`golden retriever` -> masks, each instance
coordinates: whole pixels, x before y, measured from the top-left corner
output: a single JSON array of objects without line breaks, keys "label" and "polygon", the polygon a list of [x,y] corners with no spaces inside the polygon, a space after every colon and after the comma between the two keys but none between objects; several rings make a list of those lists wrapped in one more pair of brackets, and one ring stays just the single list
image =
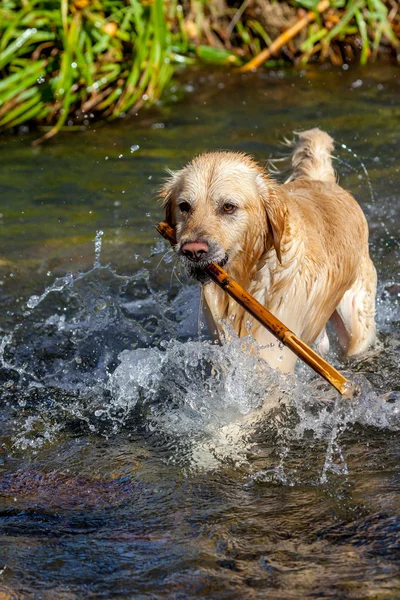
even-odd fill
[{"label": "golden retriever", "polygon": [[218,336],[221,332],[221,320],[228,319],[239,336],[248,335],[250,322],[252,335],[262,347],[261,354],[271,367],[290,373],[294,367],[297,358],[290,350],[281,346],[273,335],[251,318],[239,305],[212,282],[202,277],[201,268],[214,261],[218,263],[251,294],[287,326],[308,344],[318,342],[320,351],[327,351],[329,344],[325,329],[329,318],[335,324],[344,354],[354,355],[365,351],[376,338],[375,319],[376,272],[368,252],[368,226],[362,210],[352,195],[337,185],[331,158],[334,140],[326,133],[316,128],[299,134],[291,155],[292,174],[284,184],[280,185],[248,155],[229,152],[213,152],[199,155],[181,170],[171,173],[161,192],[168,224],[176,228],[177,245],[175,249],[191,272],[203,281],[207,322]]}]

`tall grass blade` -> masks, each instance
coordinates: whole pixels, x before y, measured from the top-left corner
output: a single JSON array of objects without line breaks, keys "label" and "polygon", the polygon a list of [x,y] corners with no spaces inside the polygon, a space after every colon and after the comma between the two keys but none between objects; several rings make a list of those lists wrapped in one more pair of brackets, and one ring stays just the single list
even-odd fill
[{"label": "tall grass blade", "polygon": [[[88,109],[93,111],[96,118],[111,120],[157,101],[179,65],[201,64],[221,68],[239,67],[261,53],[264,46],[274,47],[277,35],[272,33],[268,19],[262,20],[252,1],[246,0],[236,3],[213,0],[1,0],[0,8],[0,131],[33,121],[50,126],[41,140],[50,138],[63,128],[68,118],[69,126],[78,127]],[[394,0],[330,0],[330,8],[319,13],[320,0],[271,0],[267,6],[283,6],[301,21],[293,6],[317,13],[315,23],[306,23],[301,36],[296,34],[275,52],[274,61],[266,63],[268,68],[280,65],[284,57],[296,63],[328,59],[340,66],[344,57],[357,57],[363,65],[378,55],[382,47],[390,47],[396,56],[400,29],[398,16],[394,12]],[[281,32],[291,29],[289,23]]]}]

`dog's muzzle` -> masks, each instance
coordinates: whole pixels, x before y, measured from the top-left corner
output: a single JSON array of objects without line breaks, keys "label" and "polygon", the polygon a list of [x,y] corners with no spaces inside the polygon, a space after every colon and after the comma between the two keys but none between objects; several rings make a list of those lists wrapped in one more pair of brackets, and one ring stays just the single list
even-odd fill
[{"label": "dog's muzzle", "polygon": [[203,269],[204,269],[212,263],[214,262],[223,268],[227,263],[229,259],[228,253],[221,258],[222,250],[216,243],[203,240],[196,240],[182,243],[178,251],[178,252],[185,260],[186,267],[190,275],[195,278],[203,284],[211,281]]},{"label": "dog's muzzle", "polygon": [[213,262],[223,266],[228,262],[228,256],[218,244],[212,241],[210,242],[203,239],[199,239],[197,240],[185,241],[181,243],[178,252],[184,259],[186,259],[191,266],[196,267],[204,268]]}]

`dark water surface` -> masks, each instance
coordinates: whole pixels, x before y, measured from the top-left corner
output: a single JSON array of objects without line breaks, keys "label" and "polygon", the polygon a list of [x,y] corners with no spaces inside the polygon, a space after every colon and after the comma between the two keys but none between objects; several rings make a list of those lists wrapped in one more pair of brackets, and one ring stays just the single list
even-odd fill
[{"label": "dark water surface", "polygon": [[[33,132],[0,139],[0,598],[82,599],[87,598],[400,599],[400,492],[399,299],[400,71],[383,65],[363,70],[326,70],[237,76],[199,74],[175,88],[161,107],[105,127],[95,126],[83,133],[61,133],[51,144],[32,149]],[[241,150],[263,161],[281,155],[280,141],[294,131],[316,126],[326,129],[336,140],[337,169],[342,184],[355,194],[367,215],[371,233],[371,251],[379,276],[377,318],[381,345],[360,359],[342,363],[333,350],[328,358],[360,383],[361,395],[355,404],[343,400],[301,365],[295,378],[284,380],[258,360],[250,338],[220,347],[211,344],[198,316],[199,288],[183,278],[153,226],[162,216],[154,197],[167,168],[177,168],[201,151],[215,149]],[[242,416],[265,402],[265,414],[252,426],[239,423]]]}]

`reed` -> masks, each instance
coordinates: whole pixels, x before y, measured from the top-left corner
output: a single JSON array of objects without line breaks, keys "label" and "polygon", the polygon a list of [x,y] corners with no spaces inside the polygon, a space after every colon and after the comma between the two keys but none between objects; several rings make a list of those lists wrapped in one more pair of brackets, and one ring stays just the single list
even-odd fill
[{"label": "reed", "polygon": [[[310,60],[329,61],[337,65],[357,60],[364,64],[383,52],[396,54],[400,32],[400,21],[397,0],[331,0],[330,6],[321,13],[315,0],[299,0],[293,3],[264,0],[245,0],[241,3],[221,0],[2,0],[0,7],[0,130],[10,129],[34,121],[41,124],[44,134],[37,142],[51,137],[64,127],[86,124],[95,119],[114,119],[157,101],[179,65],[201,63],[223,67],[242,67],[270,46],[268,67],[275,66],[277,60],[302,65]],[[283,36],[284,44],[276,44],[279,35],[294,27],[296,37]],[[315,12],[315,18],[311,21],[304,16]],[[303,29],[295,24],[303,20]]]}]

